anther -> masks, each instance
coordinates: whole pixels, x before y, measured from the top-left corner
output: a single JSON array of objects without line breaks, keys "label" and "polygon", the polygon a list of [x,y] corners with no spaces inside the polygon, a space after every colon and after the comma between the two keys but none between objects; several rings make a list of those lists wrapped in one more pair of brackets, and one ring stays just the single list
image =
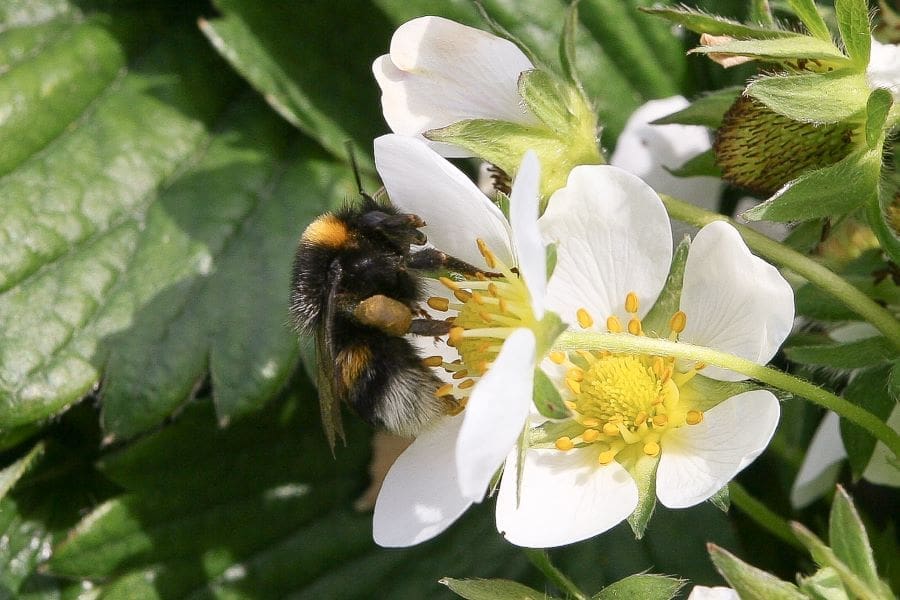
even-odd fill
[{"label": "anther", "polygon": [[654,426],[659,427],[664,427],[668,422],[668,416],[664,414],[657,414],[652,419]]},{"label": "anther", "polygon": [[577,404],[572,401],[566,400],[565,399],[564,404],[570,411],[575,411],[577,408]]},{"label": "anther", "polygon": [[648,414],[644,411],[640,411],[636,416],[633,423],[637,426],[643,425],[648,418]]},{"label": "anther", "polygon": [[614,423],[608,422],[603,425],[603,432],[607,435],[614,436],[619,434],[618,428]]},{"label": "anther", "polygon": [[698,424],[703,421],[703,412],[695,410],[691,410],[686,413],[685,422],[689,425],[694,425]]},{"label": "anther", "polygon": [[594,321],[592,317],[585,308],[579,308],[576,313],[576,316],[579,324],[583,329],[587,329],[593,325]]},{"label": "anther", "polygon": [[617,316],[611,316],[607,318],[606,324],[607,330],[611,333],[621,333],[623,330],[621,323]]},{"label": "anther", "polygon": [[479,251],[482,255],[488,267],[492,269],[496,268],[496,259],[483,240],[479,238],[476,241]]},{"label": "anther", "polygon": [[448,383],[441,386],[435,392],[435,396],[439,397],[446,396],[451,394],[453,389],[453,385]]},{"label": "anther", "polygon": [[455,347],[458,343],[462,341],[463,337],[465,331],[463,327],[457,327],[459,326],[450,328],[448,335],[448,344]]},{"label": "anther", "polygon": [[461,379],[467,376],[469,372],[465,369],[461,370],[456,372],[451,376],[454,379]]},{"label": "anther", "polygon": [[460,289],[458,284],[452,280],[446,277],[440,277],[439,282],[452,291],[456,291]]},{"label": "anther", "polygon": [[642,335],[642,325],[640,319],[635,318],[631,318],[628,323],[628,332],[633,335]]},{"label": "anther", "polygon": [[584,371],[579,368],[575,367],[568,370],[566,374],[566,377],[578,382],[582,381],[584,377]]},{"label": "anther", "polygon": [[695,371],[699,371],[705,369],[707,365],[705,365],[707,364],[702,362],[699,362],[695,363],[694,368]]},{"label": "anther", "polygon": [[612,450],[606,450],[608,451],[601,452],[598,458],[598,462],[602,465],[606,465],[611,463],[614,460],[616,452]]},{"label": "anther", "polygon": [[566,356],[564,352],[558,351],[554,351],[549,354],[549,358],[553,363],[558,364],[562,364],[566,360]]},{"label": "anther", "polygon": [[649,442],[643,445],[643,450],[644,454],[653,457],[659,454],[661,449],[659,444],[655,442]]},{"label": "anther", "polygon": [[566,377],[565,382],[567,386],[574,394],[579,395],[581,392],[581,388],[580,383],[571,379],[567,378]]},{"label": "anther", "polygon": [[505,299],[501,297],[499,300],[498,306],[500,313],[504,313],[508,312],[508,304]]},{"label": "anther", "polygon": [[680,310],[672,315],[669,322],[669,328],[672,333],[679,334],[685,329],[686,323],[686,313]]},{"label": "anther", "polygon": [[583,418],[581,422],[585,427],[591,428],[599,426],[600,422],[598,419],[591,417]]},{"label": "anther", "polygon": [[565,451],[571,450],[575,446],[570,438],[566,436],[562,436],[556,440],[555,445],[558,450]]},{"label": "anther", "polygon": [[473,379],[466,379],[466,380],[458,384],[459,389],[466,389],[470,388],[474,386],[475,382]]},{"label": "anther", "polygon": [[498,288],[497,287],[495,283],[491,282],[492,283],[489,283],[487,288],[488,292],[490,295],[495,297],[499,296]]},{"label": "anther", "polygon": [[430,356],[422,359],[422,364],[427,367],[440,367],[443,363],[443,358],[440,356]]},{"label": "anther", "polygon": [[433,309],[439,311],[447,311],[449,308],[449,301],[447,298],[437,297],[430,297],[427,301],[427,305]]},{"label": "anther", "polygon": [[599,430],[593,429],[586,429],[582,434],[582,439],[587,443],[591,443],[595,441],[599,438],[600,434]]},{"label": "anther", "polygon": [[625,310],[630,314],[634,314],[638,312],[639,308],[639,301],[636,293],[632,292],[628,292],[626,296],[625,305]]},{"label": "anther", "polygon": [[470,295],[471,299],[476,303],[480,305],[484,304],[484,301],[482,295],[477,292],[472,292]]},{"label": "anther", "polygon": [[453,293],[457,300],[465,304],[473,295],[467,291],[459,289],[455,289]]}]

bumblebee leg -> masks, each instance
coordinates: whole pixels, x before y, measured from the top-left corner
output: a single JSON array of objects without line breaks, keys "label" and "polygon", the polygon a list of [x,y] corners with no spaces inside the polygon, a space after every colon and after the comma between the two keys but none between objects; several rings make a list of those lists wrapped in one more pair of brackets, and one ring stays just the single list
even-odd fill
[{"label": "bumblebee leg", "polygon": [[407,262],[407,266],[412,269],[427,271],[434,271],[445,269],[460,274],[474,277],[480,275],[491,277],[498,277],[499,275],[485,271],[449,255],[434,248],[426,248],[413,253]]},{"label": "bumblebee leg", "polygon": [[412,319],[411,309],[403,303],[383,295],[374,295],[360,302],[353,311],[353,315],[360,323],[377,328],[391,335],[402,336],[409,332]]},{"label": "bumblebee leg", "polygon": [[448,334],[452,324],[447,321],[427,318],[412,319],[409,329],[409,333],[427,337],[437,337]]}]

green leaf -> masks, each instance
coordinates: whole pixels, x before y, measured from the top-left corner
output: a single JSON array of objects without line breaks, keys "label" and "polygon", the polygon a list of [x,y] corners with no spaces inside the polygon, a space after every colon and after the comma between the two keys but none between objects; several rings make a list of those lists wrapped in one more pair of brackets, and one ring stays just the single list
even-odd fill
[{"label": "green leaf", "polygon": [[44,452],[44,444],[40,441],[24,456],[10,465],[0,470],[0,501],[7,493]]},{"label": "green leaf", "polygon": [[592,597],[592,600],[669,600],[675,597],[685,584],[685,580],[661,575],[649,574],[635,574],[618,581],[604,588]]},{"label": "green leaf", "polygon": [[714,35],[726,35],[741,39],[770,39],[794,37],[801,37],[800,34],[785,30],[774,29],[742,24],[733,20],[689,9],[661,8],[647,8],[642,7],[641,11],[659,16],[697,33],[706,33]]},{"label": "green leaf", "polygon": [[806,600],[806,596],[801,593],[795,585],[781,580],[774,576],[762,570],[745,563],[729,552],[711,543],[709,552],[713,562],[718,570],[743,600]]},{"label": "green leaf", "polygon": [[836,343],[809,345],[797,345],[789,346],[784,349],[786,355],[790,360],[803,364],[810,364],[821,365],[845,369],[861,368],[871,366],[891,359],[897,355],[896,347],[881,335],[845,343]]},{"label": "green leaf", "polygon": [[767,220],[784,222],[830,216],[842,215],[866,203],[877,190],[881,168],[881,152],[867,149],[855,152],[833,165],[803,174],[765,202],[743,213],[747,220]]},{"label": "green leaf", "polygon": [[[890,393],[888,385],[892,364],[886,364],[858,372],[844,390],[843,395],[846,399],[863,408],[886,422],[897,401]],[[859,478],[871,459],[876,443],[876,439],[857,425],[841,420],[841,434],[853,473]]]},{"label": "green leaf", "polygon": [[224,58],[260,92],[279,114],[319,142],[336,157],[346,158],[345,141],[352,140],[364,167],[372,168],[370,153],[372,139],[384,131],[377,86],[371,73],[371,62],[378,56],[387,52],[392,29],[390,24],[378,10],[366,2],[307,2],[291,3],[278,10],[251,0],[216,0],[215,5],[223,16],[199,22],[201,29]]},{"label": "green leaf", "polygon": [[468,600],[543,600],[553,598],[514,581],[498,579],[464,579],[442,578],[439,582],[445,585],[459,596]]},{"label": "green leaf", "polygon": [[679,177],[687,177],[704,176],[721,177],[721,170],[716,163],[716,158],[714,150],[710,149],[693,157],[677,168],[670,169],[663,167],[673,175]]},{"label": "green leaf", "polygon": [[809,551],[816,563],[823,567],[829,567],[837,573],[845,587],[853,597],[869,598],[874,597],[873,592],[878,588],[870,588],[866,581],[861,579],[842,561],[838,558],[835,552],[810,531],[799,523],[793,522],[791,526],[796,537]]},{"label": "green leaf", "polygon": [[557,388],[545,373],[539,368],[534,369],[534,386],[533,401],[540,414],[548,418],[559,419],[569,417],[570,413],[564,404],[561,396]]},{"label": "green leaf", "polygon": [[824,20],[818,11],[813,0],[788,0],[788,3],[794,12],[807,28],[811,34],[815,37],[831,43],[831,36],[827,26]]},{"label": "green leaf", "polygon": [[715,129],[720,126],[725,114],[744,90],[743,86],[739,87],[730,87],[707,93],[692,102],[688,107],[666,116],[655,120],[650,124],[657,125],[673,124],[700,125]]},{"label": "green leaf", "polygon": [[20,598],[19,593],[23,585],[33,573],[48,551],[52,542],[52,535],[38,522],[25,516],[21,506],[10,497],[0,498],[0,538],[3,542],[0,546],[0,598]]},{"label": "green leaf", "polygon": [[559,58],[563,75],[568,82],[579,89],[583,88],[577,69],[576,58],[576,38],[579,21],[578,18],[578,9],[579,1],[577,0],[570,4],[568,9],[565,14],[565,18],[559,47]]},{"label": "green leaf", "polygon": [[880,88],[872,91],[867,100],[866,109],[866,122],[865,129],[867,145],[871,148],[875,148],[883,143],[884,130],[885,124],[893,104],[893,97],[889,91],[883,88]]},{"label": "green leaf", "polygon": [[859,68],[865,69],[869,62],[871,43],[871,34],[870,30],[868,6],[865,0],[835,0],[835,11],[842,40],[848,55]]},{"label": "green leaf", "polygon": [[723,54],[753,57],[760,59],[778,62],[782,60],[799,59],[820,60],[835,66],[846,66],[848,62],[847,58],[829,41],[825,41],[808,37],[792,37],[786,38],[763,40],[736,40],[710,46],[702,46],[692,49],[688,53],[705,54]]},{"label": "green leaf", "polygon": [[845,120],[862,110],[866,103],[869,93],[869,87],[864,73],[847,69],[820,74],[814,73],[797,75],[764,77],[753,81],[747,88],[746,93],[760,101],[774,111],[797,121],[809,123],[834,123]]},{"label": "green leaf", "polygon": [[879,579],[873,553],[862,521],[850,497],[842,487],[838,486],[832,505],[829,521],[829,539],[833,550],[838,559],[845,563],[849,569],[873,590],[878,589],[882,584]]}]

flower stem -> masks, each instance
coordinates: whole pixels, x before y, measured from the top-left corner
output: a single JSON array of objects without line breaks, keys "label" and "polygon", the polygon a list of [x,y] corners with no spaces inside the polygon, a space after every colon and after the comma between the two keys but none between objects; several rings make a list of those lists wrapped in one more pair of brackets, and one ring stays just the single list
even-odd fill
[{"label": "flower stem", "polygon": [[729,492],[729,498],[733,505],[764,529],[788,544],[800,550],[806,549],[797,539],[787,521],[782,518],[757,499],[753,497],[738,482],[732,481],[728,484]]},{"label": "flower stem", "polygon": [[900,458],[900,435],[875,415],[848,401],[802,379],[743,358],[705,347],[662,339],[624,334],[567,331],[559,336],[553,346],[553,350],[605,350],[616,353],[646,354],[673,357],[705,363],[739,373],[773,387],[784,390],[835,412],[845,419],[863,428],[887,446],[896,457]]},{"label": "flower stem", "polygon": [[759,255],[805,278],[808,282],[836,298],[875,327],[896,347],[900,350],[900,321],[892,314],[845,280],[824,266],[796,251],[722,215],[705,210],[664,194],[661,197],[670,217],[701,227],[714,221],[720,220],[728,222],[737,229],[749,247]]},{"label": "flower stem", "polygon": [[526,549],[523,550],[530,562],[541,571],[550,582],[576,600],[589,600],[589,596],[582,591],[567,577],[552,564],[546,551],[542,549]]}]

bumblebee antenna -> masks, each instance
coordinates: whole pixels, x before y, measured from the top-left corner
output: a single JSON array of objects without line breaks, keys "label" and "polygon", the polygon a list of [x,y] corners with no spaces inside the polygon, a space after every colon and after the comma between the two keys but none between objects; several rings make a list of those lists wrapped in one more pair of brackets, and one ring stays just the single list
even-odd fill
[{"label": "bumblebee antenna", "polygon": [[345,147],[349,158],[359,193],[364,199],[375,202],[374,198],[363,189],[360,171],[352,141],[348,140],[345,143]]}]

